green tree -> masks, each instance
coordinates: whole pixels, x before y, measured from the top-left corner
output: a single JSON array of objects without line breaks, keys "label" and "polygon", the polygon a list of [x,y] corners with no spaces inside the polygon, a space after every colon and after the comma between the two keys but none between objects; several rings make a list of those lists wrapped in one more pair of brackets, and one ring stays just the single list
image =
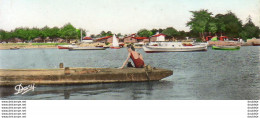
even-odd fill
[{"label": "green tree", "polygon": [[160,28],[158,29],[159,33],[162,33],[163,29]]},{"label": "green tree", "polygon": [[230,11],[226,14],[222,16],[224,17],[222,18],[224,25],[225,23],[225,28],[226,32],[225,32],[228,37],[239,37],[239,34],[242,30],[242,21],[238,18],[237,17],[235,14]]},{"label": "green tree", "polygon": [[151,37],[152,36],[152,32],[146,29],[142,29],[138,31],[137,34],[138,36],[143,37]]},{"label": "green tree", "polygon": [[60,33],[61,38],[63,38],[67,40],[65,41],[69,43],[70,41],[70,39],[77,39],[78,37],[78,35],[76,34],[78,34],[75,27],[69,23],[65,25],[61,28]]},{"label": "green tree", "polygon": [[176,29],[172,27],[169,27],[167,28],[161,32],[166,35],[166,38],[171,38],[175,37],[179,35],[179,33]]},{"label": "green tree", "polygon": [[14,38],[18,38],[22,40],[23,41],[27,40],[29,37],[29,28],[16,28],[13,32],[13,36]]},{"label": "green tree", "polygon": [[105,31],[101,31],[100,35],[101,37],[105,37],[106,36],[106,32]]},{"label": "green tree", "polygon": [[186,39],[186,38],[188,35],[188,33],[184,31],[179,31],[178,35],[176,37],[179,39]]},{"label": "green tree", "polygon": [[214,22],[210,22],[209,25],[209,32],[213,33],[211,34],[216,34],[216,33],[218,29],[217,28],[217,24]]},{"label": "green tree", "polygon": [[41,33],[40,29],[36,28],[32,28],[31,30],[31,34],[29,35],[31,35],[31,39],[33,39],[39,37],[40,37]]},{"label": "green tree", "polygon": [[151,30],[152,34],[153,35],[154,35],[160,30],[154,29]]},{"label": "green tree", "polygon": [[224,22],[224,15],[220,14],[217,14],[215,17],[217,28],[217,33],[218,31],[221,35],[222,37],[223,33],[224,32],[226,31],[226,26]]},{"label": "green tree", "polygon": [[60,31],[61,30],[57,27],[54,27],[50,29],[50,35],[49,36],[52,40],[52,42],[54,38],[56,38],[61,37],[59,33]]},{"label": "green tree", "polygon": [[47,26],[43,27],[40,31],[40,36],[44,41],[44,43],[46,38],[51,36],[51,32],[52,33],[50,28]]},{"label": "green tree", "polygon": [[111,36],[114,34],[110,31],[106,31],[108,32],[102,31],[100,34],[101,37],[110,36]]},{"label": "green tree", "polygon": [[118,33],[117,36],[119,37],[124,36],[120,33]]},{"label": "green tree", "polygon": [[95,34],[91,34],[90,37],[92,38],[96,38],[96,35]]},{"label": "green tree", "polygon": [[192,11],[190,12],[194,15],[193,16],[187,24],[187,26],[189,26],[191,30],[193,30],[195,32],[199,33],[200,37],[200,38],[204,40],[205,39],[204,37],[204,33],[206,29],[206,24],[207,26],[208,22],[212,17],[211,18],[212,13],[210,12],[207,11],[209,10],[202,10],[198,11]]},{"label": "green tree", "polygon": [[106,36],[112,36],[113,35],[111,31],[108,31],[106,34]]},{"label": "green tree", "polygon": [[7,36],[8,32],[4,31],[5,30],[0,30],[0,42],[6,41],[8,37]]},{"label": "green tree", "polygon": [[247,19],[247,23],[243,26],[242,32],[238,35],[244,40],[255,37],[255,38],[259,38],[259,36],[260,32],[259,27],[255,26],[253,22],[252,21],[251,17],[250,15]]}]

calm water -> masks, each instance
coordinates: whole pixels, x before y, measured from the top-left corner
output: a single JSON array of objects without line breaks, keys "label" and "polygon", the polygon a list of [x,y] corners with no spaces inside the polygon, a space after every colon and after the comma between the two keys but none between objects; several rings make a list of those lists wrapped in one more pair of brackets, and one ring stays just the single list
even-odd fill
[{"label": "calm water", "polygon": [[[0,87],[0,95],[1,99],[73,99],[94,100],[99,99],[104,100],[108,99],[119,100],[117,99],[127,100],[146,99],[144,100],[157,99],[198,100],[196,99],[203,100],[229,100],[260,99],[260,79],[259,75],[260,62],[259,58],[260,54],[260,47],[241,47],[241,49],[237,51],[219,51],[210,49],[205,52],[181,52],[159,53],[146,53],[141,49],[137,49],[144,57],[146,63],[156,67],[166,68],[174,71],[173,75],[160,81],[152,82],[130,83],[89,84],[85,85],[76,85],[36,86],[35,91],[27,93],[23,95],[14,95],[14,87]],[[58,68],[60,62],[64,63],[65,67],[103,67],[107,68],[116,67],[120,67],[127,56],[127,52],[125,48],[118,50],[113,50],[109,49],[102,51],[73,51],[53,49],[31,49],[9,50],[0,50],[0,68],[8,69],[17,68]]]}]

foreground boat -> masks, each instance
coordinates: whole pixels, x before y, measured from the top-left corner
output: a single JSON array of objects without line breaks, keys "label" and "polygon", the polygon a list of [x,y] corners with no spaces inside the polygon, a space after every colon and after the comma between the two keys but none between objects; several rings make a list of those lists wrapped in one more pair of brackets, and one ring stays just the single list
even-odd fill
[{"label": "foreground boat", "polygon": [[147,53],[162,52],[180,52],[197,51],[207,51],[207,45],[183,45],[183,43],[181,42],[153,42],[155,43],[151,43],[147,45],[143,46],[144,51]]},{"label": "foreground boat", "polygon": [[240,48],[240,46],[212,46],[212,49],[217,50],[239,50]]},{"label": "foreground boat", "polygon": [[105,50],[107,48],[101,47],[76,47],[74,48],[69,48],[70,52],[72,50]]},{"label": "foreground boat", "polygon": [[54,69],[0,69],[0,86],[12,86],[20,84],[27,85],[31,84],[40,85],[63,84],[79,84],[100,83],[123,82],[132,82],[147,81],[151,81],[160,80],[173,74],[173,71],[169,70],[156,68],[150,69],[149,70],[145,68],[126,68],[122,69],[112,68],[70,68],[66,67],[68,68]]}]

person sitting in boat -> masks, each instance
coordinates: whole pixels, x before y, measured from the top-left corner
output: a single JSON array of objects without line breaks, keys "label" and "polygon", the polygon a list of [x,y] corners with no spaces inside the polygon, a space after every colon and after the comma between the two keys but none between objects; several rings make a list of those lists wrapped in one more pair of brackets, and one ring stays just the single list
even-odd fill
[{"label": "person sitting in boat", "polygon": [[130,58],[131,58],[134,64],[135,68],[143,68],[145,66],[143,58],[141,54],[135,51],[135,47],[134,49],[133,45],[129,45],[127,46],[128,48],[128,52],[129,52],[128,56],[126,60],[123,64],[121,68],[120,66],[120,69],[124,68]]}]

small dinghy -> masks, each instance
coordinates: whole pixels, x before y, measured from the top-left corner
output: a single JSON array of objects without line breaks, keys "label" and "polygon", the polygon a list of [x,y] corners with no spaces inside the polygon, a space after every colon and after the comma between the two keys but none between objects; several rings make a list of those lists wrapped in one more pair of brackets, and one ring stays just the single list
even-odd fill
[{"label": "small dinghy", "polygon": [[212,46],[212,49],[217,50],[239,50],[240,48],[240,46]]},{"label": "small dinghy", "polygon": [[70,52],[72,50],[105,50],[107,48],[101,47],[76,47],[74,48],[69,48]]}]

